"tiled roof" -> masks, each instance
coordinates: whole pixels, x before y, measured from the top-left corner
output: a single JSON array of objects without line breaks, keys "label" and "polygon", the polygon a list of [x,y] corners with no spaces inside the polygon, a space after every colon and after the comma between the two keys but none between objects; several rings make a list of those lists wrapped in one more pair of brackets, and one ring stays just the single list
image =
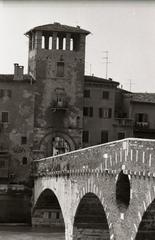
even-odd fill
[{"label": "tiled roof", "polygon": [[30,75],[26,74],[23,75],[23,80],[16,80],[12,79],[14,78],[14,75],[12,74],[0,74],[0,81],[3,82],[28,82],[32,81],[32,77]]},{"label": "tiled roof", "polygon": [[38,31],[36,30],[43,31],[47,31],[51,32],[49,31],[61,32],[76,33],[81,33],[86,34],[86,35],[90,33],[89,31],[82,29],[78,26],[76,27],[69,26],[67,25],[63,25],[59,23],[53,23],[55,24],[50,24],[38,26],[31,29],[27,32],[26,31],[26,35],[30,35],[28,34],[32,31]]},{"label": "tiled roof", "polygon": [[132,93],[131,96],[132,96],[132,100],[130,101],[134,102],[149,103],[155,103],[155,93]]},{"label": "tiled roof", "polygon": [[114,85],[118,86],[120,84],[118,82],[114,81],[110,78],[108,79],[100,78],[98,77],[85,75],[84,78],[85,82],[88,83],[105,84]]}]

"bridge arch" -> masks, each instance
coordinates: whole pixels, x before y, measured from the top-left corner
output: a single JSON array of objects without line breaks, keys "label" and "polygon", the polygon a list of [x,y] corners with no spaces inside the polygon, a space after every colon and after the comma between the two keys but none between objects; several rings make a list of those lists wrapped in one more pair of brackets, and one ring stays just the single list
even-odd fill
[{"label": "bridge arch", "polygon": [[[137,234],[136,235],[135,240],[154,240],[155,234],[155,197],[153,200],[148,206],[146,210],[143,214],[137,230]],[[144,202],[143,203],[144,205]]]},{"label": "bridge arch", "polygon": [[131,183],[130,185],[130,180],[128,174],[126,174],[121,170],[117,177],[116,186],[116,199],[117,207],[119,208],[120,212],[125,212],[128,207],[129,207],[130,201],[130,192],[131,186],[130,188]]},{"label": "bridge arch", "polygon": [[77,206],[75,209],[73,225],[73,240],[75,240],[79,238],[81,239],[85,239],[87,238],[93,240],[93,239],[108,240],[113,239],[112,229],[112,225],[109,221],[109,214],[107,210],[107,206],[105,203],[105,199],[101,196],[101,192],[99,195],[98,193],[98,189],[95,185],[91,187],[93,188],[91,192],[87,187],[82,189],[80,193]]},{"label": "bridge arch", "polygon": [[37,199],[33,208],[32,215],[32,225],[35,226],[40,225],[44,226],[48,226],[52,228],[54,231],[54,229],[58,229],[65,233],[65,226],[64,219],[62,211],[61,206],[57,197],[55,193],[49,188],[45,188],[40,194]]}]

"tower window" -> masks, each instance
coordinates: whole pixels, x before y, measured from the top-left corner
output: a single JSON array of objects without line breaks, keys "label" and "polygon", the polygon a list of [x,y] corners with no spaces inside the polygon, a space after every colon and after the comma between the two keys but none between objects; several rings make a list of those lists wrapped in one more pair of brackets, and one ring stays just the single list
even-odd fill
[{"label": "tower window", "polygon": [[102,96],[103,99],[109,99],[109,92],[107,91],[103,91]]},{"label": "tower window", "polygon": [[56,76],[59,77],[64,77],[64,62],[57,62],[57,71]]},{"label": "tower window", "polygon": [[3,124],[4,122],[8,122],[8,112],[2,112],[2,120]]},{"label": "tower window", "polygon": [[70,50],[73,51],[73,38],[71,38],[70,41]]},{"label": "tower window", "polygon": [[42,36],[42,49],[46,48],[45,47],[45,36]]}]

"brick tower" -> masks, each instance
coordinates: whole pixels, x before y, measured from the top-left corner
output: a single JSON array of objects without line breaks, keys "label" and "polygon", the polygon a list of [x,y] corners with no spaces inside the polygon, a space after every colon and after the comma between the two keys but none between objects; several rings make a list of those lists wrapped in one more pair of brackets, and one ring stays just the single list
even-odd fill
[{"label": "brick tower", "polygon": [[80,28],[79,26],[75,27],[68,26],[57,23],[39,26],[32,29],[25,34],[29,37],[29,49],[28,72],[36,82],[35,85],[35,95],[34,118],[34,150],[41,153],[45,156],[49,156],[67,152],[81,147],[82,143],[83,117],[83,95],[84,75],[85,53],[85,39],[89,32]]}]

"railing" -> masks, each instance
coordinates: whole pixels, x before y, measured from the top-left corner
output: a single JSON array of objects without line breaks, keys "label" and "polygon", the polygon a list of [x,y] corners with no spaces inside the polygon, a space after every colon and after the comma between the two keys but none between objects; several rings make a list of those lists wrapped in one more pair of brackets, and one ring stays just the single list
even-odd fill
[{"label": "railing", "polygon": [[133,125],[133,119],[125,118],[115,118],[115,122],[114,125],[118,127],[132,127]]},{"label": "railing", "polygon": [[67,102],[65,101],[53,101],[51,108],[53,110],[62,110],[66,111],[68,108]]},{"label": "railing", "polygon": [[65,176],[89,174],[99,174],[106,173],[114,175],[119,173],[124,165],[125,166],[124,171],[129,171],[129,174],[145,176],[147,173],[150,177],[152,173],[155,178],[155,160],[154,162],[155,154],[155,140],[138,139],[134,138],[130,138],[99,145],[63,154],[52,157],[44,158],[39,160],[35,160],[33,166],[33,177],[40,177],[47,176],[54,177]]},{"label": "railing", "polygon": [[141,129],[148,129],[149,127],[149,122],[135,122],[135,127]]}]

